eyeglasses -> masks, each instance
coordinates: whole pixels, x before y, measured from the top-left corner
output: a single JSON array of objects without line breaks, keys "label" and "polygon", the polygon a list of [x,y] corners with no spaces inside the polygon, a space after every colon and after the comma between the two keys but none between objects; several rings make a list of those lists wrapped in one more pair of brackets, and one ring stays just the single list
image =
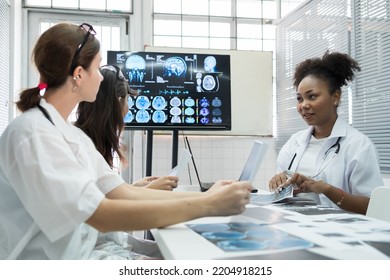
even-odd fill
[{"label": "eyeglasses", "polygon": [[76,67],[75,62],[76,64],[76,59],[79,55],[82,49],[86,43],[89,37],[89,35],[96,35],[96,31],[93,29],[92,25],[85,23],[82,24],[78,26],[83,29],[86,33],[83,40],[79,46],[78,47],[72,60],[70,71],[70,75],[73,75],[73,72]]}]

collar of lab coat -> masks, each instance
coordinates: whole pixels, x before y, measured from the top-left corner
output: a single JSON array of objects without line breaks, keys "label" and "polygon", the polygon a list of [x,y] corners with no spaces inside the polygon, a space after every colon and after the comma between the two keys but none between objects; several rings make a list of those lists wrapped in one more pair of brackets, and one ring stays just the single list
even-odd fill
[{"label": "collar of lab coat", "polygon": [[[336,138],[341,137],[345,137],[347,132],[347,126],[346,122],[339,117],[338,117],[332,129],[332,131],[329,137],[327,142],[333,143],[330,146],[334,144],[337,140]],[[300,137],[299,142],[301,143],[305,143],[305,146],[309,143],[314,127],[310,126]]]},{"label": "collar of lab coat", "polygon": [[53,122],[55,126],[68,142],[76,143],[80,143],[80,139],[78,136],[75,132],[75,127],[69,122],[64,120],[60,114],[53,105],[47,103],[45,99],[41,97],[40,104],[44,109],[46,109]]},{"label": "collar of lab coat", "polygon": [[[339,137],[345,137],[347,133],[347,124],[345,121],[338,117],[332,129],[331,134],[319,153],[316,162],[317,163],[322,161],[326,151],[333,145],[336,143]],[[298,135],[297,134],[296,143],[297,147],[296,152],[296,157],[291,168],[291,170],[295,171],[311,138],[314,127],[310,127]]]}]

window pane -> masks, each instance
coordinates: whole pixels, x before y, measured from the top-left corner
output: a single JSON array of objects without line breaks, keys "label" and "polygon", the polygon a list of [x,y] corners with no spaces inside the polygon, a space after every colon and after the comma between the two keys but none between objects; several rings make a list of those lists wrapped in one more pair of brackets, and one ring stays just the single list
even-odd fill
[{"label": "window pane", "polygon": [[208,22],[190,21],[183,21],[183,35],[200,36],[208,36],[209,33]]},{"label": "window pane", "polygon": [[154,13],[164,13],[177,14],[181,14],[181,0],[154,0],[153,3],[153,7]]},{"label": "window pane", "polygon": [[256,38],[260,39],[262,36],[262,32],[261,28],[262,26],[258,24],[238,24],[237,27],[237,37],[240,38]]},{"label": "window pane", "polygon": [[107,61],[107,51],[110,50],[120,50],[120,27],[103,26],[101,30],[101,41],[100,39],[101,46],[102,64],[105,64]]},{"label": "window pane", "polygon": [[276,26],[274,25],[270,25],[266,24],[264,25],[263,26],[263,38],[266,39],[275,39],[276,37]]},{"label": "window pane", "polygon": [[232,16],[232,5],[231,1],[233,0],[210,0],[210,15],[215,16]]},{"label": "window pane", "polygon": [[208,15],[208,0],[184,0],[186,1],[182,1],[182,12],[183,14],[200,15]]},{"label": "window pane", "polygon": [[272,51],[274,55],[275,54],[276,48],[276,41],[274,40],[263,40],[263,49],[261,50],[266,51]]},{"label": "window pane", "polygon": [[156,46],[175,47],[181,47],[181,37],[177,37],[173,36],[172,37],[166,36],[154,36],[153,45]]},{"label": "window pane", "polygon": [[45,31],[49,29],[52,25],[51,23],[47,22],[42,22],[40,25],[40,34],[44,33]]},{"label": "window pane", "polygon": [[26,0],[26,2],[25,2],[27,6],[33,6],[50,7],[51,5],[51,0]]},{"label": "window pane", "polygon": [[80,9],[84,9],[99,10],[105,10],[106,8],[106,4],[105,0],[80,0]]},{"label": "window pane", "polygon": [[261,1],[257,0],[237,0],[237,17],[257,18],[262,18],[262,8]]},{"label": "window pane", "polygon": [[275,0],[271,0],[269,1],[263,1],[263,11],[262,18],[276,19],[277,17],[277,11],[276,2]]},{"label": "window pane", "polygon": [[261,51],[262,49],[262,40],[256,39],[237,39],[237,49],[240,50],[256,50]]},{"label": "window pane", "polygon": [[231,35],[231,24],[227,23],[215,22],[211,22],[210,25],[210,36],[217,37],[230,37]]},{"label": "window pane", "polygon": [[60,0],[54,0],[52,1],[53,7],[58,8],[73,8],[78,9],[78,0],[70,0],[66,1]]},{"label": "window pane", "polygon": [[154,34],[157,35],[181,35],[181,24],[180,20],[154,20]]},{"label": "window pane", "polygon": [[192,47],[196,46],[196,48],[209,48],[209,44],[208,46],[209,41],[208,38],[190,37],[183,37],[183,43],[182,47],[194,48]]},{"label": "window pane", "polygon": [[106,0],[107,2],[107,10],[111,11],[118,10],[124,12],[132,12],[132,0],[125,0],[127,1],[119,0]]},{"label": "window pane", "polygon": [[[102,26],[100,25],[96,25],[92,24],[95,31],[96,31],[96,36],[95,34],[96,39],[98,39],[101,43],[102,39]],[[103,48],[101,46],[101,52],[104,52]]]},{"label": "window pane", "polygon": [[229,38],[211,38],[210,41],[210,48],[213,49],[227,49],[225,50],[231,49],[230,40]]}]

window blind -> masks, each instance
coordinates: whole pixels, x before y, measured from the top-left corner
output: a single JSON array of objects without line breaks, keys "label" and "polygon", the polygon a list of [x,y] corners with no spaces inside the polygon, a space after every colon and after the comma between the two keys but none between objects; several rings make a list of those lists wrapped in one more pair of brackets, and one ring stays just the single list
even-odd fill
[{"label": "window blind", "polygon": [[373,0],[367,1],[357,0],[353,2],[353,34],[354,50],[356,58],[362,69],[358,74],[356,78],[356,90],[352,97],[354,106],[352,112],[353,126],[368,136],[375,144],[379,155],[381,170],[384,173],[390,173],[390,71],[390,4],[388,0]]},{"label": "window blind", "polygon": [[[295,66],[302,61],[308,58],[316,57],[320,57],[328,50],[349,53],[350,31],[350,8],[348,1],[332,0],[318,0],[314,1],[308,1],[282,19],[277,24],[276,78],[276,149],[279,150],[286,142],[292,134],[300,130],[307,128],[307,124],[302,120],[296,109],[296,93],[295,89],[292,85]],[[349,121],[349,88],[343,88],[341,105],[339,108],[339,116]]]},{"label": "window blind", "polygon": [[10,37],[9,26],[10,8],[8,2],[5,0],[0,0],[0,136],[8,124],[9,120],[10,94],[9,73],[10,65],[10,56],[9,52],[10,46]]}]

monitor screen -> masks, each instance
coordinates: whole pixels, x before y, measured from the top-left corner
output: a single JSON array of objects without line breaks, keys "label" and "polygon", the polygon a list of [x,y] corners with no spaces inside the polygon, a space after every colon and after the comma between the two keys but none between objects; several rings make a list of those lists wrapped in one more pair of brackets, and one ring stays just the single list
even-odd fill
[{"label": "monitor screen", "polygon": [[192,130],[231,130],[231,102],[230,55],[183,53],[108,51],[107,64],[117,65],[126,77],[131,88],[138,91],[138,97],[128,97],[129,110],[125,118],[125,129],[146,129],[165,130],[169,129]]}]

